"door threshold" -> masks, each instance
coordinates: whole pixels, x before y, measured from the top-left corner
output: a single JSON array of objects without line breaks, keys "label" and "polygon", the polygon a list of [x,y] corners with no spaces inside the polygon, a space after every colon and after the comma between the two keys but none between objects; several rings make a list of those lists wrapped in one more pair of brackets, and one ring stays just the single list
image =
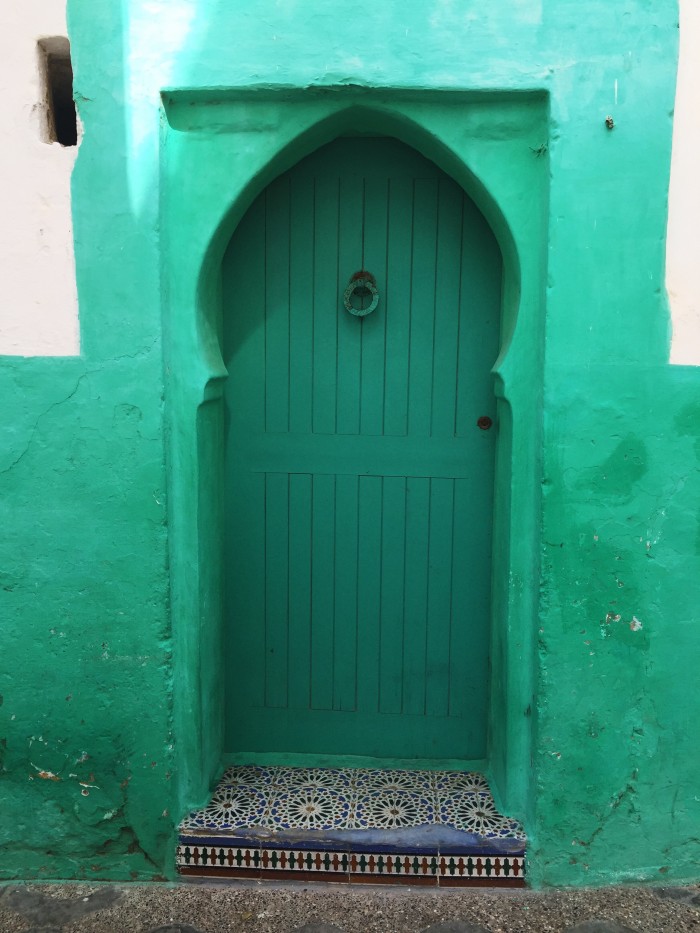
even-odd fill
[{"label": "door threshold", "polygon": [[188,815],[180,825],[176,867],[182,876],[230,879],[329,881],[351,883],[395,883],[407,885],[514,887],[524,885],[526,838],[521,824],[498,812],[485,776],[479,771],[432,769],[309,768],[241,763],[228,768],[207,806]]},{"label": "door threshold", "polygon": [[379,758],[370,756],[306,753],[243,751],[223,755],[225,768],[246,765],[269,767],[293,768],[364,769],[378,771],[389,769],[416,771],[453,771],[486,773],[486,759],[438,758],[421,759],[413,758]]}]

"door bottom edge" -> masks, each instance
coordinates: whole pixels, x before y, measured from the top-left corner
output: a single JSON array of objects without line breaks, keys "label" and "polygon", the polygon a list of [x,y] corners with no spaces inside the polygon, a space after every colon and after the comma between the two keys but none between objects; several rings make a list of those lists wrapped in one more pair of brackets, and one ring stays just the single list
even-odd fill
[{"label": "door bottom edge", "polygon": [[377,770],[403,770],[476,771],[484,773],[488,771],[487,759],[445,758],[409,758],[387,757],[289,752],[232,751],[223,753],[221,761],[221,770],[235,765],[247,765],[315,768],[357,768]]}]

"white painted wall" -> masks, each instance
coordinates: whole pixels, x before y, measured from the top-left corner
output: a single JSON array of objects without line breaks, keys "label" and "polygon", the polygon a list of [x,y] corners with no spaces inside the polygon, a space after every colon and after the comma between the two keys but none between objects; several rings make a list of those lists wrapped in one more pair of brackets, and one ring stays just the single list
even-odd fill
[{"label": "white painted wall", "polygon": [[1,0],[0,7],[0,218],[0,355],[74,355],[79,353],[78,315],[70,208],[70,178],[78,147],[65,148],[42,141],[43,107],[37,41],[52,36],[66,36],[65,0]]},{"label": "white painted wall", "polygon": [[680,0],[680,54],[674,123],[666,265],[666,282],[671,312],[672,334],[670,363],[700,366],[700,0]]},{"label": "white painted wall", "polygon": [[[37,49],[38,39],[66,34],[65,0],[5,0],[0,3],[0,190],[0,279],[3,288],[0,303],[0,355],[76,355],[80,347],[70,209],[70,177],[78,149],[42,142],[42,91]],[[700,365],[700,0],[681,0],[680,57],[674,126],[667,251],[667,284],[672,324],[671,363]]]}]

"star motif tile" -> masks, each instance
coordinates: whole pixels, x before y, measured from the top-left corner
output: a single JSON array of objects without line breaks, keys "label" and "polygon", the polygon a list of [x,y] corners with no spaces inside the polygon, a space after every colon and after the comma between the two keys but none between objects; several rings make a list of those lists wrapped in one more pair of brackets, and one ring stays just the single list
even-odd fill
[{"label": "star motif tile", "polygon": [[180,827],[181,834],[206,831],[242,831],[256,826],[272,832],[291,830],[395,829],[439,824],[486,838],[526,839],[521,824],[498,812],[485,777],[477,772],[442,771],[303,768],[246,765],[227,768],[208,806],[188,814]]}]

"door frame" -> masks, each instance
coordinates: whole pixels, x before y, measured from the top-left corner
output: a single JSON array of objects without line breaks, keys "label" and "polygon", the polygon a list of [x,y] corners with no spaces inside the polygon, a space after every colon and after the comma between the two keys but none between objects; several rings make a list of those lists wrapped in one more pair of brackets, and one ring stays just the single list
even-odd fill
[{"label": "door frame", "polygon": [[166,373],[166,442],[173,667],[173,728],[178,764],[178,798],[182,812],[203,803],[220,768],[224,749],[222,516],[223,490],[223,383],[227,375],[220,348],[222,325],[221,261],[234,230],[253,200],[273,179],[319,147],[348,131],[394,136],[437,164],[472,197],[493,229],[503,256],[503,293],[500,352],[493,369],[499,428],[496,448],[492,572],[490,701],[487,768],[497,802],[528,825],[534,804],[530,749],[535,721],[536,630],[538,608],[544,305],[548,216],[548,98],[544,92],[425,91],[329,87],[289,89],[267,88],[174,89],[163,92],[164,126],[161,138],[161,216],[163,320]]}]

